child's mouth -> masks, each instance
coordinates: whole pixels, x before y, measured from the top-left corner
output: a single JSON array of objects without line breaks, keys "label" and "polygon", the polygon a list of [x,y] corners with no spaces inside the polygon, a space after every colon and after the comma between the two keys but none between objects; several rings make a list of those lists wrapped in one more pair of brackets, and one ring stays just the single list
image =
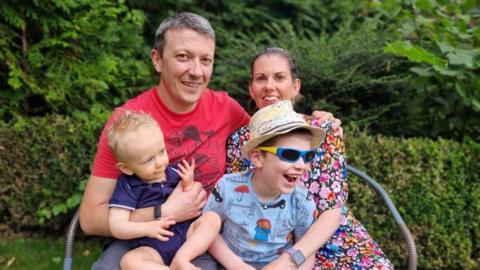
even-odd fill
[{"label": "child's mouth", "polygon": [[285,179],[290,183],[295,183],[298,177],[299,176],[293,175],[284,175]]}]

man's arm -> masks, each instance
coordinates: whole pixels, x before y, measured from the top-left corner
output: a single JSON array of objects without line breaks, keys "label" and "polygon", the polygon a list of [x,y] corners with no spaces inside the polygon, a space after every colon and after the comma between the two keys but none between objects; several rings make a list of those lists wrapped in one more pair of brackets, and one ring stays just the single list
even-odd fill
[{"label": "man's arm", "polygon": [[88,180],[80,208],[80,225],[84,234],[90,235],[111,236],[108,224],[108,204],[111,196],[115,188],[117,181],[116,179],[103,178],[91,175]]},{"label": "man's arm", "polygon": [[[206,193],[199,182],[193,182],[192,187],[187,190],[183,189],[182,185],[177,185],[172,194],[170,194],[166,202],[161,205],[161,216],[173,216],[176,223],[191,219],[192,219],[201,215],[202,208],[205,206],[206,200]],[[154,207],[149,207],[147,208],[143,208],[133,211],[130,217],[132,221],[149,221],[154,219]]]}]

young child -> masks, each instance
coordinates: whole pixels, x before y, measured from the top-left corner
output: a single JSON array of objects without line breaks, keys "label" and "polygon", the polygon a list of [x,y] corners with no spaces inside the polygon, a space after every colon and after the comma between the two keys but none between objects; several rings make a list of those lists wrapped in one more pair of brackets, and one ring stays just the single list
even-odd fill
[{"label": "young child", "polygon": [[322,129],[309,126],[301,116],[294,112],[290,101],[282,101],[275,104],[262,108],[253,115],[250,121],[250,138],[242,149],[242,154],[255,165],[254,169],[234,174],[225,174],[211,193],[203,212],[213,211],[219,214],[223,223],[222,232],[209,249],[210,253],[227,269],[260,269],[286,252],[291,257],[291,266],[300,269],[313,269],[315,254],[304,254],[292,247],[295,240],[300,238],[314,221],[317,215],[314,201],[305,188],[297,185],[297,181],[307,172],[307,168],[316,156],[316,149],[326,136]]},{"label": "young child", "polygon": [[108,141],[117,161],[117,166],[122,172],[110,201],[109,224],[112,235],[120,239],[131,239],[131,250],[122,257],[121,264],[122,269],[198,269],[190,263],[192,259],[204,253],[218,234],[221,224],[220,220],[215,213],[206,213],[194,221],[191,220],[175,224],[173,217],[162,217],[157,220],[145,222],[136,222],[130,221],[131,211],[140,208],[155,206],[165,202],[178,183],[182,182],[182,188],[187,189],[193,184],[195,163],[193,159],[191,164],[185,161],[178,165],[179,171],[168,165],[169,161],[166,151],[162,132],[156,121],[149,114],[125,110],[120,112],[118,119],[114,120],[108,132]]}]

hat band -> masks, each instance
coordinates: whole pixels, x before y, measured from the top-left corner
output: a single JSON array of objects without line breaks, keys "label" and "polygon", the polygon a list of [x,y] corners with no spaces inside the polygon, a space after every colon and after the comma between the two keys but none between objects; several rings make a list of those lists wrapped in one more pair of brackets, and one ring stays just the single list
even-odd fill
[{"label": "hat band", "polygon": [[259,133],[261,136],[266,135],[270,133],[280,133],[284,131],[291,130],[292,127],[302,127],[306,125],[307,124],[303,121],[297,121],[293,122],[289,122],[285,124],[281,125],[273,125],[273,127],[272,127],[271,123],[266,124],[261,127],[259,127]]}]

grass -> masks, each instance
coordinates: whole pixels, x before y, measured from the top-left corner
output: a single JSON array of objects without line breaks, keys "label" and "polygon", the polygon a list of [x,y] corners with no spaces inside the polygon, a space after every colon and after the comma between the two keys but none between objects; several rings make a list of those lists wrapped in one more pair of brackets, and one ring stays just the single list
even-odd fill
[{"label": "grass", "polygon": [[[55,239],[51,238],[34,238],[7,240],[0,238],[0,269],[12,270],[29,269],[44,270],[59,269],[63,269],[63,260],[64,256],[65,240],[62,238]],[[90,269],[91,264],[100,256],[102,244],[96,240],[76,240],[74,248],[74,252],[73,269]]]}]

